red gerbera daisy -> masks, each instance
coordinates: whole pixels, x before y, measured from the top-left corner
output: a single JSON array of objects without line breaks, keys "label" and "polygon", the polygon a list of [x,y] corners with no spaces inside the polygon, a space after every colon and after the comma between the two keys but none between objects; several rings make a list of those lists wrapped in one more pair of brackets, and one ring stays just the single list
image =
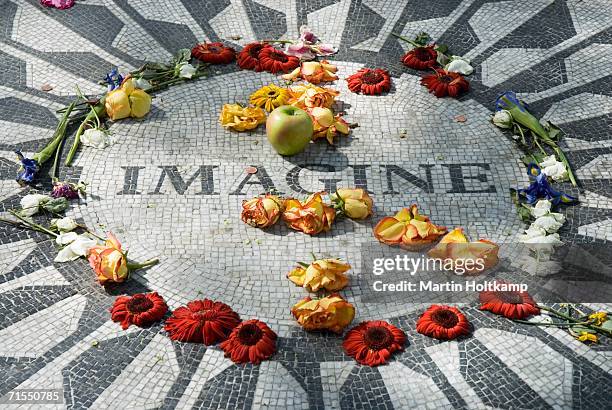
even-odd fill
[{"label": "red gerbera daisy", "polygon": [[403,64],[410,68],[418,70],[423,70],[434,67],[437,63],[437,53],[434,47],[436,46],[432,45],[431,46],[417,47],[414,48],[405,54],[402,59]]},{"label": "red gerbera daisy", "polygon": [[470,331],[470,326],[466,317],[455,307],[439,305],[432,305],[426,310],[416,323],[416,328],[419,333],[438,339],[447,340],[451,340],[456,338],[461,335],[467,335]]},{"label": "red gerbera daisy", "polygon": [[256,319],[252,319],[241,323],[233,330],[227,340],[218,345],[225,353],[225,357],[230,357],[233,362],[238,363],[249,363],[258,364],[272,356],[276,350],[276,343],[277,335],[264,323]]},{"label": "red gerbera daisy", "polygon": [[190,301],[187,306],[180,307],[174,311],[171,317],[166,320],[165,329],[168,333],[171,339],[186,342],[203,343],[207,345],[212,345],[225,340],[230,333],[240,322],[239,315],[235,312],[227,305],[221,302],[217,302],[207,299]]},{"label": "red gerbera daisy", "polygon": [[448,72],[442,69],[435,69],[435,74],[426,75],[421,80],[421,84],[427,87],[430,93],[432,93],[439,98],[447,96],[450,96],[455,98],[469,90],[469,83],[461,74],[454,72]]},{"label": "red gerbera daisy", "polygon": [[260,42],[255,42],[246,45],[237,55],[237,62],[240,68],[244,69],[253,70],[258,72],[262,70],[259,58],[259,54],[263,48],[272,48],[272,46],[268,44]]},{"label": "red gerbera daisy", "polygon": [[391,80],[388,71],[381,69],[362,68],[354,74],[347,78],[348,86],[351,91],[357,93],[361,93],[369,95],[377,95],[389,91],[391,84]]},{"label": "red gerbera daisy", "polygon": [[195,46],[191,51],[192,56],[204,62],[212,64],[226,64],[232,62],[235,58],[235,51],[233,48],[224,46],[221,42],[214,42],[212,43],[202,43]]},{"label": "red gerbera daisy", "polygon": [[297,68],[300,64],[299,58],[285,54],[284,52],[273,47],[266,47],[261,50],[259,54],[259,58],[261,69],[275,74],[279,72],[287,73]]},{"label": "red gerbera daisy", "polygon": [[511,291],[484,291],[479,294],[481,304],[480,309],[489,311],[495,314],[503,316],[510,319],[523,319],[531,315],[537,315],[541,312],[536,303],[527,292]]},{"label": "red gerbera daisy", "polygon": [[384,321],[364,321],[347,332],[343,342],[343,348],[347,354],[355,359],[360,364],[371,366],[377,366],[386,363],[393,353],[399,350],[403,350],[404,345],[406,341],[406,336],[402,330]]},{"label": "red gerbera daisy", "polygon": [[111,314],[111,319],[115,322],[120,322],[123,329],[127,329],[132,324],[140,327],[144,327],[162,319],[167,312],[168,308],[163,298],[156,292],[151,293],[137,294],[130,296],[121,296],[116,299],[114,305],[110,310]]}]

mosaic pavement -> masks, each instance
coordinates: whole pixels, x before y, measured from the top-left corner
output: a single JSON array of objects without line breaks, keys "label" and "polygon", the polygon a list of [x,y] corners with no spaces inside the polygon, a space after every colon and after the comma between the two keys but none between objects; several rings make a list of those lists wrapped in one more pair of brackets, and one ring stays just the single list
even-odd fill
[{"label": "mosaic pavement", "polygon": [[[409,346],[388,365],[373,369],[358,365],[342,351],[339,336],[304,333],[290,317],[288,307],[304,296],[304,291],[288,283],[284,276],[297,260],[308,259],[310,252],[346,258],[359,274],[363,247],[373,241],[371,229],[377,219],[415,201],[439,224],[465,227],[469,234],[510,244],[524,225],[517,219],[508,191],[527,182],[520,154],[510,139],[487,121],[497,94],[511,88],[529,103],[534,113],[559,125],[567,135],[564,147],[580,181],[579,191],[581,205],[564,210],[569,220],[560,233],[565,241],[592,241],[609,246],[612,236],[612,4],[607,0],[434,0],[430,1],[348,0],[87,0],[66,11],[41,8],[36,0],[0,0],[0,211],[14,208],[28,191],[14,183],[14,148],[31,155],[52,134],[57,118],[54,110],[66,104],[77,83],[86,94],[102,91],[96,82],[115,65],[128,72],[146,60],[167,60],[178,48],[189,48],[197,41],[220,40],[237,47],[260,38],[296,38],[299,26],[307,23],[320,37],[341,49],[334,58],[341,79],[363,66],[385,66],[393,75],[394,89],[386,96],[366,97],[350,93],[342,80],[334,85],[341,93],[339,109],[360,126],[336,146],[313,143],[305,153],[289,158],[278,157],[266,142],[264,129],[241,135],[223,130],[216,121],[222,103],[244,100],[256,89],[277,79],[270,75],[224,67],[212,72],[210,78],[162,92],[154,100],[154,109],[144,122],[128,120],[110,128],[119,143],[105,150],[83,149],[72,168],[61,170],[68,180],[89,182],[89,198],[67,212],[89,226],[115,231],[135,259],[160,256],[162,264],[136,275],[130,283],[106,292],[98,285],[86,263],[54,264],[55,246],[39,234],[0,227],[0,396],[16,388],[62,389],[65,408],[610,408],[612,392],[611,344],[587,347],[559,329],[526,327],[482,313],[470,304],[464,308],[475,328],[472,337],[442,344],[413,331],[423,304],[412,300],[366,303],[358,283],[342,293],[358,307],[356,321],[385,318],[407,332]],[[217,348],[170,342],[160,326],[124,331],[110,320],[108,312],[116,294],[158,290],[173,309],[198,296],[221,299],[244,317],[264,320],[280,335],[277,354],[259,366],[232,364]],[[240,201],[270,189],[296,196],[349,184],[371,190],[378,214],[368,222],[339,221],[331,232],[310,239],[279,224],[264,233],[238,221]],[[390,36],[390,31],[412,36],[423,30],[473,61],[472,91],[460,100],[434,99],[418,84],[419,74],[399,64],[405,45]],[[257,175],[244,173],[249,164],[258,167]],[[54,86],[50,92],[40,91],[43,84]],[[455,122],[456,115],[465,115],[467,122]]]}]

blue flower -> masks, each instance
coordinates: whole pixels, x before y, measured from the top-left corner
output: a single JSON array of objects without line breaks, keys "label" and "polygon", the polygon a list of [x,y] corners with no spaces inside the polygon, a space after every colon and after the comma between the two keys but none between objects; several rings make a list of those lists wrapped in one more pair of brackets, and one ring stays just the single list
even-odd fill
[{"label": "blue flower", "polygon": [[124,79],[122,75],[118,72],[118,67],[114,67],[106,76],[105,81],[108,85],[108,91],[112,91],[120,86]]},{"label": "blue flower", "polygon": [[37,161],[32,159],[27,158],[19,151],[15,151],[19,160],[21,164],[19,171],[17,175],[16,180],[20,185],[24,185],[32,182],[35,176],[39,169],[39,165]]},{"label": "blue flower", "polygon": [[528,204],[534,204],[539,199],[543,198],[551,201],[554,207],[555,206],[561,203],[569,204],[575,202],[576,198],[562,192],[554,190],[550,185],[548,181],[545,173],[541,171],[540,167],[534,163],[528,165],[528,173],[529,177],[532,182],[527,188],[518,190],[519,194],[525,196]]},{"label": "blue flower", "polygon": [[506,91],[497,98],[495,107],[496,111],[509,110],[513,107],[508,103],[511,103],[519,108],[520,111],[525,112],[528,108],[527,104],[523,102],[518,99],[515,92],[511,91]]}]

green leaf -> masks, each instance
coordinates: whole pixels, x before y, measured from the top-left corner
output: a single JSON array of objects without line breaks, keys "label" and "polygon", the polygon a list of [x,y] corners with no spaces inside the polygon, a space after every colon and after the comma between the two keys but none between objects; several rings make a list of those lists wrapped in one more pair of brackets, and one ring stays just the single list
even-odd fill
[{"label": "green leaf", "polygon": [[426,45],[431,39],[431,38],[429,34],[425,32],[420,32],[415,38],[414,42],[422,46]]},{"label": "green leaf", "polygon": [[441,45],[437,45],[435,49],[436,49],[436,51],[440,53],[445,54],[448,52],[448,46],[444,44],[439,44]]},{"label": "green leaf", "polygon": [[597,332],[594,330],[584,326],[580,325],[574,325],[576,326],[571,326],[570,330],[576,334],[577,335],[578,335],[583,332],[592,334],[596,334]]},{"label": "green leaf", "polygon": [[604,321],[600,327],[609,331],[612,331],[612,320],[606,320],[605,323]]},{"label": "green leaf", "polygon": [[175,64],[178,64],[189,61],[191,57],[191,50],[187,49],[180,49],[177,53],[174,59]]},{"label": "green leaf", "polygon": [[66,210],[68,206],[68,201],[65,197],[62,197],[58,198],[54,198],[50,200],[42,205],[42,208],[49,212],[54,213],[60,213]]}]

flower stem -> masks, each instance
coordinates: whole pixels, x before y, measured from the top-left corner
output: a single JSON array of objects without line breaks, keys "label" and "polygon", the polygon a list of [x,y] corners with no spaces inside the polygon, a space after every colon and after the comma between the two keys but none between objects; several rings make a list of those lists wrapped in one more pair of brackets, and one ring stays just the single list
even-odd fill
[{"label": "flower stem", "polygon": [[571,321],[573,325],[581,325],[606,335],[609,337],[612,337],[612,331],[592,324],[583,324],[583,322],[570,316],[548,307],[540,305],[537,306],[542,310],[549,312],[558,317]]},{"label": "flower stem", "polygon": [[150,259],[141,263],[132,262],[132,263],[128,262],[127,266],[129,271],[133,271],[139,269],[150,267],[155,265],[159,263],[159,259],[155,258],[154,259]]},{"label": "flower stem", "polygon": [[390,33],[397,38],[406,42],[414,46],[415,47],[423,47],[423,45],[417,43],[403,36],[399,35],[395,33]]},{"label": "flower stem", "polygon": [[102,116],[106,114],[105,107],[105,97],[102,97],[98,103],[94,106],[90,107],[90,111],[83,121],[80,125],[76,133],[70,150],[66,158],[65,163],[66,166],[70,166],[78,148],[80,143],[80,138],[83,133],[85,129],[86,124]]},{"label": "flower stem", "polygon": [[17,218],[21,221],[23,225],[25,225],[31,229],[34,230],[44,233],[45,233],[53,237],[57,237],[59,235],[58,234],[44,227],[43,226],[27,220],[16,212],[11,210],[9,213]]},{"label": "flower stem", "polygon": [[75,102],[72,102],[68,107],[68,109],[63,115],[55,130],[52,141],[42,150],[33,155],[32,159],[36,160],[40,166],[49,159],[53,155],[54,155],[60,144],[64,139],[66,135],[66,130],[68,123],[68,118],[73,108],[74,108]]}]

